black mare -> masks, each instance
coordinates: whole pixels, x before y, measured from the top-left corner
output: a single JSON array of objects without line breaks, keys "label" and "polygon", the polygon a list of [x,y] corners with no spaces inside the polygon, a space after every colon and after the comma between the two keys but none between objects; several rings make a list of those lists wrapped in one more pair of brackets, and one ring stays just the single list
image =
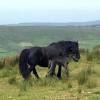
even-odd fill
[{"label": "black mare", "polygon": [[[78,61],[78,60],[80,57],[78,46],[78,42],[68,41],[62,41],[54,43],[53,43],[48,46],[44,47],[34,47],[27,49],[25,49],[21,52],[19,60],[19,69],[24,79],[28,79],[30,75],[30,74],[33,70],[33,73],[38,79],[39,77],[35,68],[36,65],[38,65],[42,67],[48,67],[49,63],[50,60],[52,64],[54,65],[52,66],[50,66],[50,74],[54,72],[53,71],[55,68],[54,63],[52,63],[53,60],[58,59],[62,59],[59,57],[66,57],[70,55],[71,55],[74,60],[77,61]],[[58,76],[58,77],[61,75],[59,75],[61,71],[61,65],[59,65]]]}]

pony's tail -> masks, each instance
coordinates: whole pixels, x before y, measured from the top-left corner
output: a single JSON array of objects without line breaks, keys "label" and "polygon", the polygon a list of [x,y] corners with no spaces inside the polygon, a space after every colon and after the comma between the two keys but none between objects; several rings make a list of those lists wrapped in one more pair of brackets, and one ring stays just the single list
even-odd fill
[{"label": "pony's tail", "polygon": [[28,63],[28,59],[29,51],[28,49],[24,49],[21,53],[19,59],[19,68],[20,72],[24,79],[28,79],[30,73],[28,68],[28,64],[26,63]]}]

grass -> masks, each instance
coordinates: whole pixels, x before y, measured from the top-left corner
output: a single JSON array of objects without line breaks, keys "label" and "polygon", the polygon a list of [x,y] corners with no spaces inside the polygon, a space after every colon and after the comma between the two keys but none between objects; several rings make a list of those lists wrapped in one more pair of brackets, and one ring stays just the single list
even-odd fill
[{"label": "grass", "polygon": [[[0,70],[0,99],[3,100],[99,100],[100,98],[100,71],[98,70],[100,66],[99,65],[99,64],[93,61],[87,61],[85,53],[81,55],[81,59],[78,63],[71,61],[69,65],[69,69],[70,75],[68,79],[66,80],[64,73],[62,74],[62,80],[59,80],[55,77],[51,78],[49,77],[45,77],[46,73],[47,75],[48,69],[46,68],[39,67],[37,66],[36,68],[40,78],[39,80],[34,77],[34,75],[32,75],[29,81],[24,81],[20,74],[19,75],[18,65],[16,64],[15,63],[14,67],[10,66],[7,67],[7,66],[1,69]],[[61,71],[64,72],[64,69]]]},{"label": "grass", "polygon": [[100,100],[100,94],[96,94],[92,96],[91,95],[90,100]]}]

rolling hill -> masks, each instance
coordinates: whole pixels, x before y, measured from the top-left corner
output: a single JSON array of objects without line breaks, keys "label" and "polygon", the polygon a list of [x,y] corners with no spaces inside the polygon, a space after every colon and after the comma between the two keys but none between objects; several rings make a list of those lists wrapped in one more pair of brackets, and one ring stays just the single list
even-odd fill
[{"label": "rolling hill", "polygon": [[43,46],[48,45],[50,43],[55,41],[66,40],[79,40],[80,46],[80,47],[85,48],[93,48],[95,46],[100,44],[100,27],[93,26],[89,26],[87,28],[86,26],[82,27],[78,26],[77,27],[69,26],[52,26],[53,27],[47,26],[29,26],[11,26],[7,25],[9,26],[0,26],[0,55],[6,55],[12,53],[19,52],[26,46],[36,46],[34,45]]}]

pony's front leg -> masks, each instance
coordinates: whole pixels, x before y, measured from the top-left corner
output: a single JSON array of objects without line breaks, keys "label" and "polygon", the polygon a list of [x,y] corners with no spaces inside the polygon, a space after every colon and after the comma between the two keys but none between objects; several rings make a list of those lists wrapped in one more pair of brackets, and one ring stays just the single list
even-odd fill
[{"label": "pony's front leg", "polygon": [[61,65],[59,65],[57,76],[59,80],[62,79],[61,72]]}]

